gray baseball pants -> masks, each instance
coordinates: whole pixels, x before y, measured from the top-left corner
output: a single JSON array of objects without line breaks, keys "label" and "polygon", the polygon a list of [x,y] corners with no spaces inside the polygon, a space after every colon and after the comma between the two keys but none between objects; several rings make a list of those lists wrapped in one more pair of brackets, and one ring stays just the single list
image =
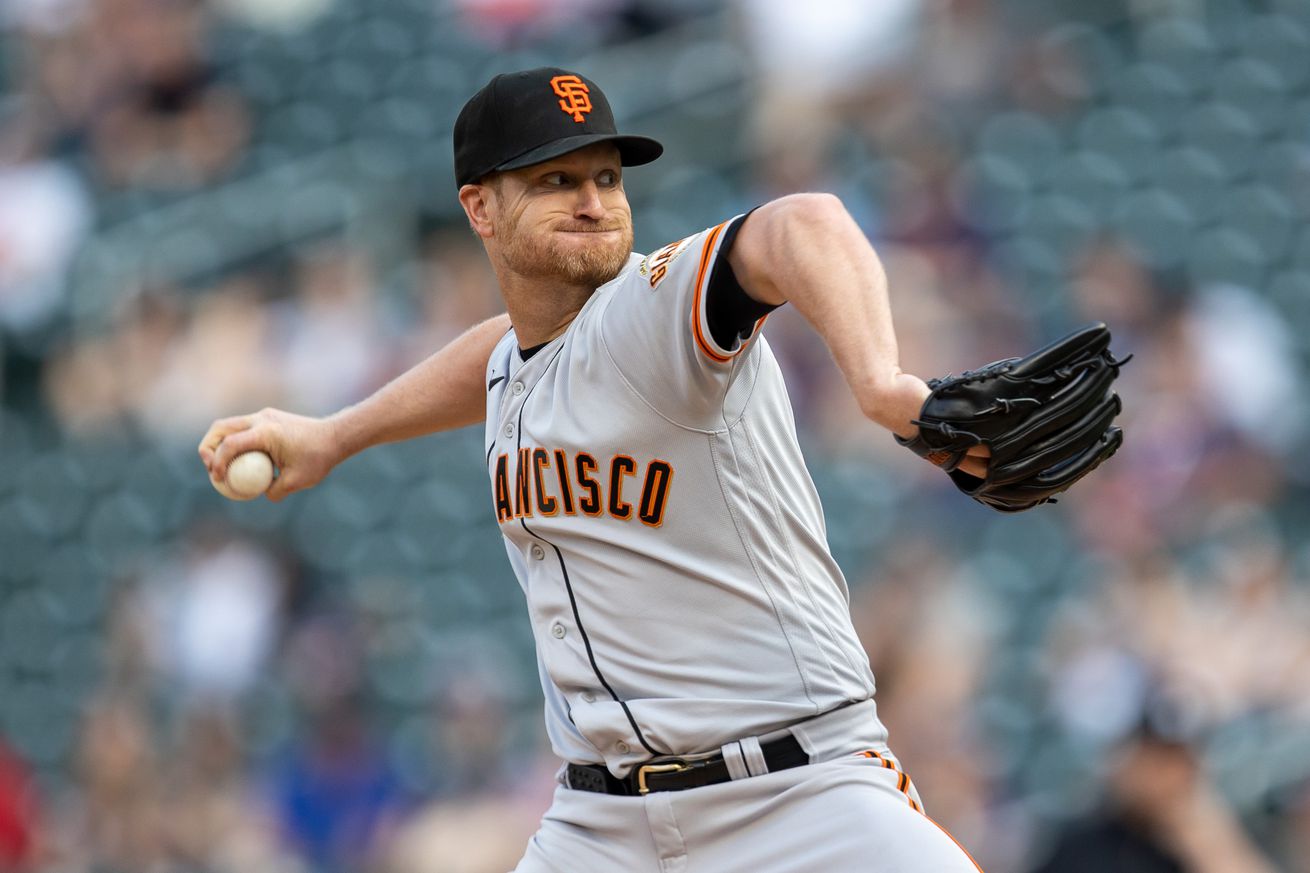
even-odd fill
[{"label": "gray baseball pants", "polygon": [[[886,733],[870,700],[791,729],[814,764],[683,791],[654,792],[644,797],[617,796],[558,787],[553,802],[514,873],[915,873],[980,873],[980,869],[954,839],[923,812],[918,793],[886,746]],[[732,742],[723,754],[741,754]],[[747,740],[745,748],[759,748]]]}]

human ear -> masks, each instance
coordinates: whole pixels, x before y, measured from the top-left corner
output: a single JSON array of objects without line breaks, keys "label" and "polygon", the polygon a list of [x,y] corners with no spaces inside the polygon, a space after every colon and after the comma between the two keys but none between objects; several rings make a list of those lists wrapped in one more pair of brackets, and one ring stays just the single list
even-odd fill
[{"label": "human ear", "polygon": [[458,196],[469,222],[471,229],[480,237],[485,239],[494,236],[494,206],[491,200],[492,196],[491,187],[479,184],[466,184],[460,188]]}]

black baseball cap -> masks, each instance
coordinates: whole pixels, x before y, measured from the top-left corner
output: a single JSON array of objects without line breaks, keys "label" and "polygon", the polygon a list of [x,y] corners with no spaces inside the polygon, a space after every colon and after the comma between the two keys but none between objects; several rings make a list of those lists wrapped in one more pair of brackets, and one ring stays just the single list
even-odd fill
[{"label": "black baseball cap", "polygon": [[497,75],[465,103],[454,125],[454,167],[457,186],[474,183],[490,172],[529,166],[599,142],[613,142],[619,150],[622,166],[647,164],[662,155],[663,145],[649,137],[618,134],[609,102],[597,85],[582,75],[558,68],[545,67]]}]

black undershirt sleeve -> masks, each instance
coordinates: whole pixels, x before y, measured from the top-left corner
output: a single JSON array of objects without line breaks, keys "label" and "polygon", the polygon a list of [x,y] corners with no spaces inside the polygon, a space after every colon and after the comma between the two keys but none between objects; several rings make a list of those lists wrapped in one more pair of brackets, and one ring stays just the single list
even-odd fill
[{"label": "black undershirt sleeve", "polygon": [[709,330],[715,342],[723,349],[732,350],[739,340],[749,337],[757,321],[778,307],[754,300],[742,288],[727,258],[738,231],[750,216],[749,212],[725,229],[723,239],[706,289],[706,313]]}]

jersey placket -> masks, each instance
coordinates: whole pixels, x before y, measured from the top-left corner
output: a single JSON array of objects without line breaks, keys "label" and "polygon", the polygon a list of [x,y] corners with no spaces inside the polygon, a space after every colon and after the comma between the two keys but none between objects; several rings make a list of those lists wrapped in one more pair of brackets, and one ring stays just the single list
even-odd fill
[{"label": "jersey placket", "polygon": [[[529,512],[501,528],[522,558],[526,574],[524,589],[540,655],[551,681],[565,698],[570,708],[578,703],[587,705],[608,699],[621,705],[631,729],[629,737],[610,744],[601,744],[587,738],[599,751],[625,755],[643,746],[650,754],[655,754],[639,730],[627,706],[604,677],[584,625],[562,550],[534,528]],[[518,467],[524,456],[521,450],[547,446],[527,433],[532,418],[526,414],[528,402],[549,403],[549,398],[534,395],[557,357],[566,350],[563,344],[557,349],[546,347],[514,370],[518,355],[511,349],[511,375],[501,400],[495,454],[507,453],[514,468],[510,481],[517,481]]]}]

